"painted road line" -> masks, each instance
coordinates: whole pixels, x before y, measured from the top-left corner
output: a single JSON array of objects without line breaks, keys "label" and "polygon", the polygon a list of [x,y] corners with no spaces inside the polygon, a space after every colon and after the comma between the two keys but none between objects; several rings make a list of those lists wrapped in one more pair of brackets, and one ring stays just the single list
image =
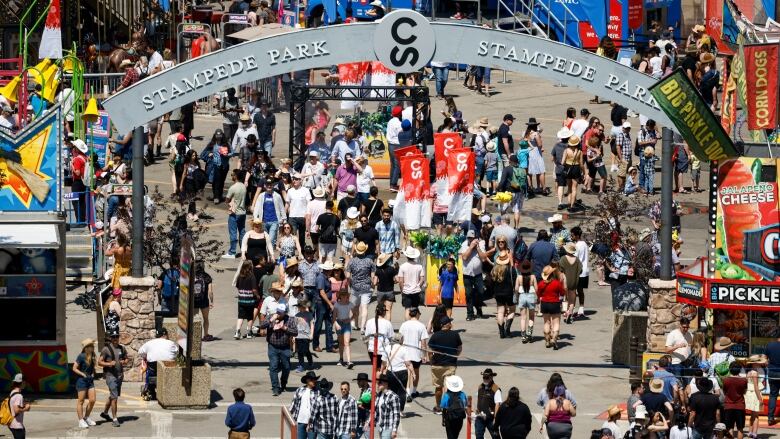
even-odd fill
[{"label": "painted road line", "polygon": [[168,412],[150,411],[152,428],[153,433],[152,437],[157,438],[170,438],[172,434],[173,414]]}]

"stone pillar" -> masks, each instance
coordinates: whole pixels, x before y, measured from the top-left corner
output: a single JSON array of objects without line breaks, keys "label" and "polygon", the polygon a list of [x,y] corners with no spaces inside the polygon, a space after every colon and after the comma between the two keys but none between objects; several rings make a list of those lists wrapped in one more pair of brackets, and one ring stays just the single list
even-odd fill
[{"label": "stone pillar", "polygon": [[141,360],[136,353],[144,343],[155,338],[155,316],[154,312],[155,296],[154,286],[156,280],[152,277],[135,278],[128,276],[124,276],[119,279],[122,290],[122,312],[120,320],[120,344],[124,346],[131,361],[125,370],[125,381],[143,381],[140,372]]},{"label": "stone pillar", "polygon": [[665,347],[666,335],[672,330],[678,327],[678,323],[681,312],[682,304],[676,302],[677,280],[671,280],[667,281],[658,279],[649,279],[650,293],[648,304],[647,341],[647,350],[650,352],[663,352]]}]

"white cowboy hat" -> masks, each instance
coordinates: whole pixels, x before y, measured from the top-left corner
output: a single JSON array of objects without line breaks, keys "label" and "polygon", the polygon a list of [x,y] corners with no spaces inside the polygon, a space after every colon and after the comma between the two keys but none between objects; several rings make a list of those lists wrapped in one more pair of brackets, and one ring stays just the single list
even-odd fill
[{"label": "white cowboy hat", "polygon": [[119,68],[123,68],[128,66],[132,66],[134,64],[131,60],[127,59],[125,59],[120,63]]},{"label": "white cowboy hat", "polygon": [[463,381],[458,375],[452,375],[445,378],[445,385],[448,391],[455,392],[459,392],[463,390],[464,385]]},{"label": "white cowboy hat", "polygon": [[317,187],[311,192],[313,192],[313,196],[316,198],[322,198],[325,196],[325,192],[323,188],[319,187]]},{"label": "white cowboy hat", "polygon": [[565,139],[570,137],[574,135],[574,132],[570,129],[566,127],[562,127],[558,132],[557,131],[556,138],[561,139]]},{"label": "white cowboy hat", "polygon": [[351,219],[353,219],[358,218],[359,214],[359,212],[357,208],[353,206],[354,207],[350,207],[347,211],[347,217]]},{"label": "white cowboy hat", "polygon": [[319,264],[319,268],[324,271],[329,271],[334,269],[334,265],[332,261],[328,260],[326,262]]},{"label": "white cowboy hat", "polygon": [[72,145],[78,149],[81,153],[87,154],[88,150],[88,148],[84,141],[80,139],[76,139],[72,141]]},{"label": "white cowboy hat", "polygon": [[409,246],[404,250],[403,254],[408,258],[411,259],[415,259],[419,257],[420,255],[420,251],[413,247]]},{"label": "white cowboy hat", "polygon": [[549,223],[562,222],[563,222],[563,218],[561,214],[555,214],[547,219]]},{"label": "white cowboy hat", "polygon": [[383,9],[386,9],[380,0],[375,0],[370,3],[370,6],[374,6],[379,7]]}]

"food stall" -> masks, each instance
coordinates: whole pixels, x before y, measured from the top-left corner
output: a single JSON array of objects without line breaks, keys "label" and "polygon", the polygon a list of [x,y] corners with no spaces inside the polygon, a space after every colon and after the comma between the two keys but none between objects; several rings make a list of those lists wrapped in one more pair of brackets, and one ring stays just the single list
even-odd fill
[{"label": "food stall", "polygon": [[66,392],[69,386],[65,323],[65,221],[63,207],[61,156],[61,121],[58,105],[13,136],[0,130],[0,231],[0,303],[4,318],[0,319],[0,388],[9,389],[12,377],[17,373],[23,373],[31,391],[46,393]]},{"label": "food stall", "polygon": [[729,349],[735,357],[740,358],[763,353],[767,343],[780,337],[780,212],[778,208],[778,159],[742,157],[721,162],[712,174],[711,193],[709,258],[701,258],[678,274],[677,301],[700,307],[699,316],[709,329],[710,342],[726,335],[736,344]]}]

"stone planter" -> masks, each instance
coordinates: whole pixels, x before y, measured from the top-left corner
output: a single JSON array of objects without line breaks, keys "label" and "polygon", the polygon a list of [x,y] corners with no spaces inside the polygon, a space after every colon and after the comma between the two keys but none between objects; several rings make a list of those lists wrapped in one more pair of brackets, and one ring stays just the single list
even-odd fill
[{"label": "stone planter", "polygon": [[157,389],[157,396],[158,402],[164,409],[207,409],[210,405],[211,381],[211,368],[209,364],[205,363],[192,366],[192,383],[190,395],[187,394],[182,383],[182,376],[184,369],[173,361],[158,362]]}]

